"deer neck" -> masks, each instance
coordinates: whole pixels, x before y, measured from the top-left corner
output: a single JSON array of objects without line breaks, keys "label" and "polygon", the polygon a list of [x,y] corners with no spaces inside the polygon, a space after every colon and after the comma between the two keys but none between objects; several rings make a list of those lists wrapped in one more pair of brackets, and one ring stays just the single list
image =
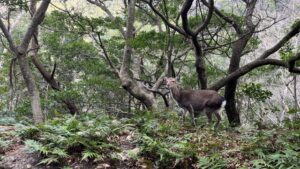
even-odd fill
[{"label": "deer neck", "polygon": [[179,101],[180,97],[180,88],[179,90],[178,86],[173,86],[170,88],[172,95],[172,97],[177,101]]}]

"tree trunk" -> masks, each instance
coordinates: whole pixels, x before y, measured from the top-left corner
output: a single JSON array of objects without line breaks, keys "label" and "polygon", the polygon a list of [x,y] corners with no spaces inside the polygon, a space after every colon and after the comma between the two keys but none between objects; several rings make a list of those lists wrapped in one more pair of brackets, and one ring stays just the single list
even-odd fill
[{"label": "tree trunk", "polygon": [[[239,28],[238,30],[236,29],[237,34],[239,39],[235,42],[233,43],[232,48],[232,54],[228,71],[229,74],[239,69],[240,65],[240,60],[242,56],[242,54],[249,40],[252,36],[254,32],[256,26],[253,23],[252,18],[254,10],[257,0],[253,0],[251,1],[244,1],[246,4],[246,11],[245,20],[246,30],[241,32],[239,30],[242,30]],[[240,125],[240,120],[239,113],[236,107],[236,103],[235,96],[236,91],[238,82],[238,78],[232,79],[234,80],[229,81],[225,87],[225,98],[227,102],[227,104],[225,107],[229,122],[232,127]]]},{"label": "tree trunk", "polygon": [[154,109],[156,108],[156,104],[154,96],[152,92],[147,91],[143,85],[130,77],[130,67],[131,59],[133,52],[133,50],[128,41],[130,39],[134,38],[134,30],[135,30],[134,26],[135,0],[129,0],[127,8],[128,8],[128,16],[126,28],[126,33],[125,37],[126,43],[124,48],[124,52],[123,57],[121,69],[119,73],[119,77],[121,81],[122,85],[123,88],[127,91],[134,97],[142,102],[147,108],[148,109]]},{"label": "tree trunk", "polygon": [[[38,60],[37,58],[39,45],[38,42],[38,32],[39,34],[38,27],[35,30],[34,35],[31,41],[31,49],[33,49],[31,53],[31,57],[32,61],[35,66],[39,71],[42,75],[45,80],[50,84],[51,88],[57,91],[60,91],[60,87],[58,82],[54,79],[53,75],[50,74],[45,68]],[[78,109],[73,101],[67,98],[65,99],[62,100],[62,101],[67,107],[70,113],[73,115],[77,112],[78,112]],[[37,1],[35,0],[31,0],[30,3],[30,10],[32,14],[33,15],[36,11],[36,5]]]},{"label": "tree trunk", "polygon": [[0,27],[4,34],[9,44],[9,46],[11,50],[17,58],[21,71],[22,74],[26,84],[29,94],[32,100],[31,104],[34,122],[37,124],[43,122],[43,116],[40,103],[40,99],[39,92],[34,80],[33,75],[26,57],[27,52],[30,41],[32,38],[35,30],[38,26],[43,20],[46,12],[50,3],[50,0],[43,0],[39,8],[34,14],[32,18],[32,20],[27,29],[23,39],[22,40],[20,46],[17,47],[10,34],[10,33],[0,18]]},{"label": "tree trunk", "polygon": [[193,36],[195,37],[192,37],[192,43],[194,47],[196,61],[195,59],[195,66],[198,77],[198,84],[199,88],[203,89],[207,89],[207,77],[205,67],[205,63],[202,50],[200,45],[197,39],[197,36]]},{"label": "tree trunk", "polygon": [[24,54],[18,54],[17,58],[21,71],[22,75],[24,79],[30,96],[32,100],[31,99],[31,104],[34,122],[34,123],[39,124],[37,123],[42,123],[44,118],[43,115],[40,102],[40,95],[34,80],[32,72],[29,66],[29,64]]},{"label": "tree trunk", "polygon": [[[236,90],[238,82],[238,78],[232,79],[234,80],[229,81],[225,87],[225,98],[227,103],[225,107],[228,119],[231,126],[236,126],[240,125],[240,120],[239,113],[236,107],[236,102],[235,98]],[[245,37],[240,37],[240,39],[233,44],[232,49],[232,54],[228,71],[229,74],[239,69],[240,65],[240,61],[242,53],[247,43],[251,36],[243,36]]]}]

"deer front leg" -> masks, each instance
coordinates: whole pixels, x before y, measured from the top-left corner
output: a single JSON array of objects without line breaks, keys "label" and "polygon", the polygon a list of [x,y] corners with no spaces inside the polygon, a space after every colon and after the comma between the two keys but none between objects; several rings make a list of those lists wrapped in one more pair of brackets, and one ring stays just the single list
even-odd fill
[{"label": "deer front leg", "polygon": [[187,111],[188,110],[184,109],[182,111],[182,124],[183,124],[185,120],[185,116]]},{"label": "deer front leg", "polygon": [[185,115],[187,110],[183,108],[182,109],[178,114],[178,116],[182,116],[180,117],[181,119],[181,123],[183,124],[185,120]]},{"label": "deer front leg", "polygon": [[188,108],[188,110],[192,120],[192,123],[195,127],[196,125],[194,115],[194,110],[191,104]]}]

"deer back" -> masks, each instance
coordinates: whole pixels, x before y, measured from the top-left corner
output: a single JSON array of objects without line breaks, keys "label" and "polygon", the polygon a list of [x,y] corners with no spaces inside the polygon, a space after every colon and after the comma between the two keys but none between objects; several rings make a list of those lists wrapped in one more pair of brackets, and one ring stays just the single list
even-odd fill
[{"label": "deer back", "polygon": [[177,99],[178,105],[184,108],[189,107],[191,104],[195,111],[200,111],[204,109],[205,108],[219,108],[224,100],[225,99],[216,92],[217,91],[211,90],[180,90],[180,96],[178,101]]}]

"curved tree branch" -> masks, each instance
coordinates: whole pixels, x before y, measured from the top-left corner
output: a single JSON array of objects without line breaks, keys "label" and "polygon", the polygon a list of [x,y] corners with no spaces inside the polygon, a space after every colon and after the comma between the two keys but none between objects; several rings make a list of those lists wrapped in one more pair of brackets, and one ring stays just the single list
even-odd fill
[{"label": "curved tree branch", "polygon": [[31,40],[34,33],[39,24],[43,21],[46,12],[50,2],[50,0],[43,0],[40,6],[34,14],[32,18],[32,21],[29,26],[22,41],[20,46],[19,47],[19,52],[23,54],[25,54],[25,53],[28,48],[30,40]]},{"label": "curved tree branch", "polygon": [[[115,20],[116,18],[112,13],[103,2],[95,0],[87,0],[88,2],[97,6],[101,8],[108,16],[111,20]],[[125,37],[125,33],[124,28],[123,30],[121,23],[120,25],[118,21],[117,25],[120,32],[123,36],[124,37]]]},{"label": "curved tree branch", "polygon": [[9,46],[11,50],[11,51],[15,52],[16,50],[16,46],[8,30],[3,22],[1,18],[0,19],[0,27],[2,31],[3,32],[5,37],[7,40],[9,44]]},{"label": "curved tree branch", "polygon": [[296,73],[300,73],[300,68],[295,67],[296,61],[300,60],[300,53],[297,53],[296,55],[288,60],[288,68],[289,72]]},{"label": "curved tree branch", "polygon": [[260,59],[264,59],[266,58],[277,51],[287,42],[296,35],[300,32],[300,21],[299,21],[297,22],[293,25],[293,26],[292,30],[285,35],[278,43],[271,48],[265,51],[259,58]]},{"label": "curved tree branch", "polygon": [[188,12],[190,9],[193,3],[193,0],[186,0],[183,5],[180,13],[181,14],[182,22],[182,26],[184,30],[187,34],[191,36],[195,36],[195,34],[191,29],[188,22]]},{"label": "curved tree branch", "polygon": [[208,13],[203,23],[196,28],[195,33],[198,34],[200,33],[198,32],[201,32],[206,28],[210,21],[213,15],[214,7],[214,0],[210,0],[208,7],[209,9],[208,8]]},{"label": "curved tree branch", "polygon": [[[238,34],[242,34],[242,30],[240,24],[239,26],[238,22],[222,13],[217,7],[214,7],[214,9],[215,13],[225,21],[231,25],[232,25],[232,26],[235,30],[237,33]],[[206,0],[202,0],[202,1],[204,4],[205,5],[209,7],[209,5],[207,1]]]},{"label": "curved tree branch", "polygon": [[153,0],[141,0],[144,2],[149,5],[149,6],[153,11],[156,14],[162,19],[164,23],[179,33],[185,36],[186,36],[186,34],[182,29],[175,25],[170,22],[169,21],[165,16],[156,9],[153,5]]},{"label": "curved tree branch", "polygon": [[210,89],[217,90],[218,90],[224,86],[230,81],[236,79],[237,79],[242,76],[248,73],[252,70],[259,67],[266,65],[275,65],[288,68],[288,65],[284,62],[280,60],[272,59],[266,59],[262,60],[256,60],[245,65],[241,67],[235,71],[231,73],[224,78],[220,80],[216,83],[211,86]]},{"label": "curved tree branch", "polygon": [[274,59],[262,59],[264,60],[258,59],[247,64],[241,67],[235,71],[231,73],[226,77],[220,80],[216,83],[210,87],[210,89],[217,90],[218,90],[224,86],[230,81],[238,78],[248,73],[254,69],[265,65],[272,65],[288,68],[289,72],[296,73],[300,73],[300,68],[296,67],[295,66],[296,61],[300,60],[300,53],[297,53],[296,55],[286,62],[280,60]]}]

